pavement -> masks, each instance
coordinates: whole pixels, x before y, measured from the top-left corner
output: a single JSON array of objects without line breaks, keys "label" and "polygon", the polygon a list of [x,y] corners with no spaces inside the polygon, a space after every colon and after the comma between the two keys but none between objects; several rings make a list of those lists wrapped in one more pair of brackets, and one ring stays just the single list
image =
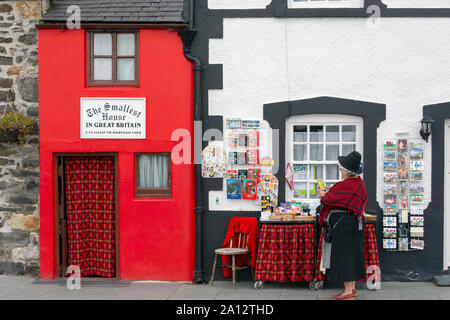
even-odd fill
[{"label": "pavement", "polygon": [[[342,289],[324,284],[324,288],[320,290],[310,290],[308,283],[264,283],[262,289],[256,290],[253,283],[246,281],[238,282],[236,290],[231,288],[231,281],[215,281],[213,286],[206,284],[196,284],[181,282],[135,281],[120,285],[81,285],[80,289],[69,290],[64,281],[38,283],[35,278],[24,276],[9,276],[1,275],[0,280],[0,300],[330,300],[334,294],[339,293]],[[373,291],[365,288],[365,284],[357,284],[358,296],[355,300],[450,300],[450,287],[439,287],[431,282],[382,282],[380,290]]]}]

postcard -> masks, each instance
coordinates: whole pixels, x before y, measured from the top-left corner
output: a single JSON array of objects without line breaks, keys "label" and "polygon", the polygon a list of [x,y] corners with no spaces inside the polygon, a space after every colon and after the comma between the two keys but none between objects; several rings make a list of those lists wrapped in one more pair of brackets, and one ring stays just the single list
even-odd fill
[{"label": "postcard", "polygon": [[257,180],[253,179],[245,179],[243,182],[243,187],[242,198],[245,199],[249,200],[253,200],[257,199]]},{"label": "postcard", "polygon": [[399,139],[398,142],[398,150],[399,154],[401,152],[406,152],[408,149],[408,144],[407,139]]},{"label": "postcard", "polygon": [[409,229],[409,224],[407,223],[401,223],[403,224],[399,224],[398,229],[398,236],[401,237],[408,237]]},{"label": "postcard", "polygon": [[232,129],[237,129],[241,128],[241,119],[239,118],[229,118],[231,119],[226,119],[227,127],[227,128]]},{"label": "postcard", "polygon": [[384,151],[384,160],[396,160],[396,152],[394,151]]},{"label": "postcard", "polygon": [[397,236],[397,229],[395,228],[383,228],[383,237],[386,238],[396,238]]},{"label": "postcard", "polygon": [[241,199],[242,189],[242,187],[241,180],[237,179],[227,179],[227,198],[230,199]]},{"label": "postcard", "polygon": [[383,239],[383,248],[386,249],[396,249],[397,247],[396,239]]},{"label": "postcard", "polygon": [[408,189],[409,183],[408,181],[401,181],[398,185],[398,194],[400,195],[404,195],[408,193],[409,187]]},{"label": "postcard", "polygon": [[248,171],[245,169],[239,169],[238,172],[238,178],[241,179],[246,179],[248,176]]},{"label": "postcard", "polygon": [[413,194],[423,194],[424,192],[424,184],[420,183],[411,183],[410,188],[410,192]]},{"label": "postcard", "polygon": [[424,225],[424,217],[422,216],[411,216],[410,219],[410,225],[416,227],[423,227]]},{"label": "postcard", "polygon": [[392,194],[385,194],[384,197],[384,201],[385,205],[395,205],[396,203],[396,195]]},{"label": "postcard", "polygon": [[393,183],[397,182],[397,172],[384,172],[384,182],[387,183]]},{"label": "postcard", "polygon": [[240,146],[244,146],[244,147],[248,146],[248,138],[247,134],[241,133],[238,136],[238,145]]},{"label": "postcard", "polygon": [[414,194],[410,195],[411,200],[411,204],[423,204],[424,200],[424,198],[423,194]]},{"label": "postcard", "polygon": [[242,120],[241,123],[241,127],[245,129],[250,129],[259,128],[260,126],[260,121],[258,120]]},{"label": "postcard", "polygon": [[399,223],[408,223],[408,210],[406,209],[401,209],[400,212],[399,219]]},{"label": "postcard", "polygon": [[255,165],[259,164],[259,150],[255,149],[257,150],[247,150],[247,164],[250,165]]},{"label": "postcard", "polygon": [[410,175],[410,180],[413,181],[422,181],[422,172],[411,172]]},{"label": "postcard", "polygon": [[229,152],[228,155],[228,164],[233,165],[237,164],[237,152]]},{"label": "postcard", "polygon": [[232,179],[238,179],[238,170],[228,170],[227,173],[227,178]]},{"label": "postcard", "polygon": [[398,250],[401,251],[408,251],[408,247],[409,243],[408,238],[399,238],[398,241]]},{"label": "postcard", "polygon": [[385,140],[384,143],[384,149],[391,150],[395,150],[396,148],[396,144],[395,140]]},{"label": "postcard", "polygon": [[410,149],[423,149],[424,145],[424,143],[422,142],[410,142]]},{"label": "postcard", "polygon": [[409,180],[409,171],[407,167],[399,167],[398,170],[398,180],[401,181]]},{"label": "postcard", "polygon": [[423,250],[424,248],[424,240],[422,240],[412,239],[411,242],[411,248],[414,249]]},{"label": "postcard", "polygon": [[252,169],[248,169],[248,178],[251,179],[259,179],[260,173],[260,169],[254,168],[250,168]]},{"label": "postcard", "polygon": [[411,171],[423,171],[424,169],[424,161],[411,161],[410,163],[410,167]]},{"label": "postcard", "polygon": [[237,164],[240,165],[247,165],[247,156],[246,152],[237,152]]},{"label": "postcard", "polygon": [[259,131],[253,130],[255,131],[250,131],[248,134],[248,145],[251,146],[255,147],[259,146]]},{"label": "postcard", "polygon": [[385,161],[384,164],[384,171],[395,171],[397,168],[397,163],[394,161]]},{"label": "postcard", "polygon": [[383,226],[386,227],[396,227],[397,225],[397,219],[398,218],[389,216],[390,217],[383,217]]},{"label": "postcard", "polygon": [[392,205],[388,206],[384,206],[383,213],[385,215],[390,215],[388,216],[396,215],[397,213],[397,206],[395,205]]},{"label": "postcard", "polygon": [[411,210],[410,214],[413,215],[423,215],[423,208],[421,207],[412,207]]},{"label": "postcard", "polygon": [[399,168],[400,167],[402,167],[407,166],[408,162],[408,157],[407,153],[399,153],[398,156],[398,160],[397,160]]},{"label": "postcard", "polygon": [[408,196],[401,196],[403,197],[399,198],[399,208],[402,209],[408,209],[409,207]]},{"label": "postcard", "polygon": [[424,228],[422,227],[411,227],[410,230],[410,237],[423,237],[424,235]]},{"label": "postcard", "polygon": [[390,185],[386,184],[384,186],[384,193],[385,195],[390,194],[391,194],[395,195],[397,192],[397,187],[394,183],[394,185]]},{"label": "postcard", "polygon": [[411,149],[410,152],[410,160],[423,160],[423,149]]}]

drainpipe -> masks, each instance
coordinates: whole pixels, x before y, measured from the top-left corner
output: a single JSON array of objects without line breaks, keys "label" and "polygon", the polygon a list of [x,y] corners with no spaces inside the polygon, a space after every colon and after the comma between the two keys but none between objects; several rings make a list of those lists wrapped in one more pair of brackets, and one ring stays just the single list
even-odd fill
[{"label": "drainpipe", "polygon": [[202,65],[198,57],[191,54],[191,44],[196,32],[194,28],[194,0],[189,0],[189,26],[187,30],[179,30],[178,33],[183,43],[183,51],[186,58],[193,63],[194,77],[194,123],[195,145],[194,150],[195,190],[195,208],[194,208],[196,227],[195,232],[196,236],[195,241],[195,260],[194,283],[205,283],[205,273],[203,269],[203,216],[205,212],[201,171],[201,165],[198,160],[200,156],[195,154],[202,151],[202,137],[203,133],[202,126],[202,84],[201,80],[202,72]]}]

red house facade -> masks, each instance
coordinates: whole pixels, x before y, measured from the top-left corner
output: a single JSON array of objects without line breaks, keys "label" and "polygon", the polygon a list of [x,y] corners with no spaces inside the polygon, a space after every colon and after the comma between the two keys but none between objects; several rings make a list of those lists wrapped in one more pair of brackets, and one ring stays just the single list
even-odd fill
[{"label": "red house facade", "polygon": [[[43,20],[47,23],[39,25],[39,92],[40,150],[41,279],[53,279],[66,276],[67,268],[72,265],[79,266],[82,277],[107,278],[126,280],[152,280],[193,281],[195,242],[194,199],[194,166],[190,160],[180,164],[172,154],[173,148],[181,142],[192,146],[194,115],[193,95],[194,79],[192,64],[183,56],[183,44],[176,31],[187,27],[182,17],[183,1],[160,1],[159,6],[146,2],[129,1],[129,8],[140,8],[140,12],[128,11],[113,0],[106,7],[98,1],[79,1],[82,19],[80,29],[67,28],[67,7],[78,1],[56,1]],[[117,4],[117,11],[111,10]]]}]

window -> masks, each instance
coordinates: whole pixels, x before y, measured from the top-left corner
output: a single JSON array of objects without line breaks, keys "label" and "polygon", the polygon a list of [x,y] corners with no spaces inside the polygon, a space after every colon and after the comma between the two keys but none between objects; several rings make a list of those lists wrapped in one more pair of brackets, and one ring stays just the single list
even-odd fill
[{"label": "window", "polygon": [[135,185],[136,183],[135,193],[136,197],[167,198],[171,197],[171,167],[170,154],[136,154],[135,159]]},{"label": "window", "polygon": [[288,8],[364,8],[364,0],[288,0]]},{"label": "window", "polygon": [[294,116],[288,119],[286,129],[286,161],[291,163],[294,173],[294,191],[286,185],[286,200],[309,201],[318,201],[318,179],[324,179],[326,186],[331,186],[342,179],[338,164],[337,157],[341,155],[346,155],[355,150],[362,152],[362,119],[355,116],[327,115],[302,115],[298,116]]},{"label": "window", "polygon": [[139,33],[134,31],[124,31],[110,32],[105,31],[103,32],[88,32],[87,43],[87,86],[137,86],[139,83],[139,48],[138,43]]}]

